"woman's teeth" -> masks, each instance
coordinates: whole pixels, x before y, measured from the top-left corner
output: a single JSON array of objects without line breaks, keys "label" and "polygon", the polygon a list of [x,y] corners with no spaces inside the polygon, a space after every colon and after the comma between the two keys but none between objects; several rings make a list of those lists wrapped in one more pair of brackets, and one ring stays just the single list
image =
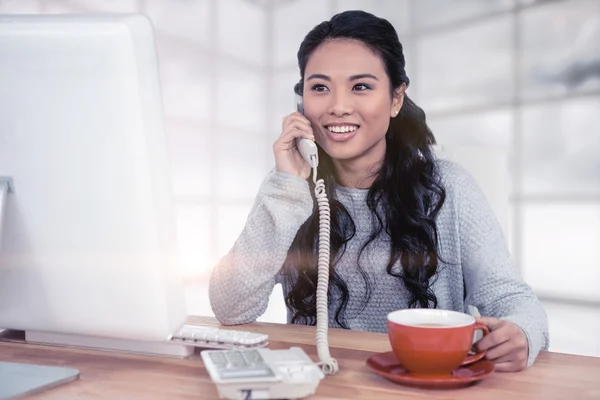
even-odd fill
[{"label": "woman's teeth", "polygon": [[343,133],[355,131],[357,128],[357,126],[328,126],[328,130],[335,133]]}]

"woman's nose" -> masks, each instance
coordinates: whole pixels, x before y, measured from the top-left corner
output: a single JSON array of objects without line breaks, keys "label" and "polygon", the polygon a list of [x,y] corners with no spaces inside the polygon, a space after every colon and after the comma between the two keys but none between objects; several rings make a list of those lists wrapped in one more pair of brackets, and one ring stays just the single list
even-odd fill
[{"label": "woman's nose", "polygon": [[342,117],[342,116],[352,114],[353,110],[352,102],[348,95],[339,92],[331,96],[332,100],[329,108],[328,113],[333,116]]}]

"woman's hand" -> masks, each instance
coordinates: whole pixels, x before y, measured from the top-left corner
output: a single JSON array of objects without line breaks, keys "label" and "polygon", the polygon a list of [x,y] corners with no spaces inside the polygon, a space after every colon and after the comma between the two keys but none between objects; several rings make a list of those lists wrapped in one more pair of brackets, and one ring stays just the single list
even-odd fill
[{"label": "woman's hand", "polygon": [[275,166],[277,171],[292,174],[300,177],[306,180],[310,175],[311,169],[309,164],[304,159],[297,148],[295,138],[305,138],[313,141],[315,140],[310,121],[299,112],[295,112],[283,118],[282,127],[282,132],[280,136],[273,145],[273,149],[275,158]]},{"label": "woman's hand", "polygon": [[494,362],[496,367],[496,371],[507,372],[515,372],[523,370],[527,367],[528,353],[528,343],[527,338],[523,330],[515,324],[504,320],[490,317],[476,318],[477,322],[484,324],[489,328],[490,332],[474,345],[477,351],[487,350],[486,358]]}]

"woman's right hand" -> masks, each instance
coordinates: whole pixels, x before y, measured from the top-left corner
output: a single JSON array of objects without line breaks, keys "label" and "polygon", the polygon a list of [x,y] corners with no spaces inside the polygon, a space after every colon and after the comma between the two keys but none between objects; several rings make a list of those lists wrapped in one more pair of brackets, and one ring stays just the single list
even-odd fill
[{"label": "woman's right hand", "polygon": [[295,112],[283,118],[282,127],[282,132],[280,136],[273,145],[273,149],[275,158],[275,166],[277,171],[292,174],[300,177],[306,179],[310,176],[311,168],[309,164],[303,158],[296,145],[296,138],[305,138],[314,141],[315,139],[310,121],[305,116],[298,112]]}]

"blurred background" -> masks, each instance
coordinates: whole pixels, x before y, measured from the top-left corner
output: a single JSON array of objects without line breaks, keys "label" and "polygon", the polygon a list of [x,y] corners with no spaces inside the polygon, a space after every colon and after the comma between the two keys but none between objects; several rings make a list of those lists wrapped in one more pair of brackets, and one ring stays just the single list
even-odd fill
[{"label": "blurred background", "polygon": [[[523,276],[543,302],[550,319],[551,351],[600,356],[600,145],[600,0],[123,0],[0,0],[0,13],[58,13],[133,12],[146,14],[155,25],[175,193],[177,198],[180,259],[178,263],[186,278],[188,302],[191,314],[213,315],[208,302],[207,277],[219,258],[227,252],[242,229],[262,179],[273,166],[272,143],[279,134],[282,117],[294,110],[293,86],[299,79],[295,54],[305,34],[318,23],[345,9],[362,9],[388,19],[396,28],[404,46],[411,85],[407,93],[426,111],[429,124],[441,145],[488,145],[504,149],[508,155],[510,174],[508,237],[510,248]],[[276,288],[262,321],[285,322],[286,315],[280,288]]]}]

